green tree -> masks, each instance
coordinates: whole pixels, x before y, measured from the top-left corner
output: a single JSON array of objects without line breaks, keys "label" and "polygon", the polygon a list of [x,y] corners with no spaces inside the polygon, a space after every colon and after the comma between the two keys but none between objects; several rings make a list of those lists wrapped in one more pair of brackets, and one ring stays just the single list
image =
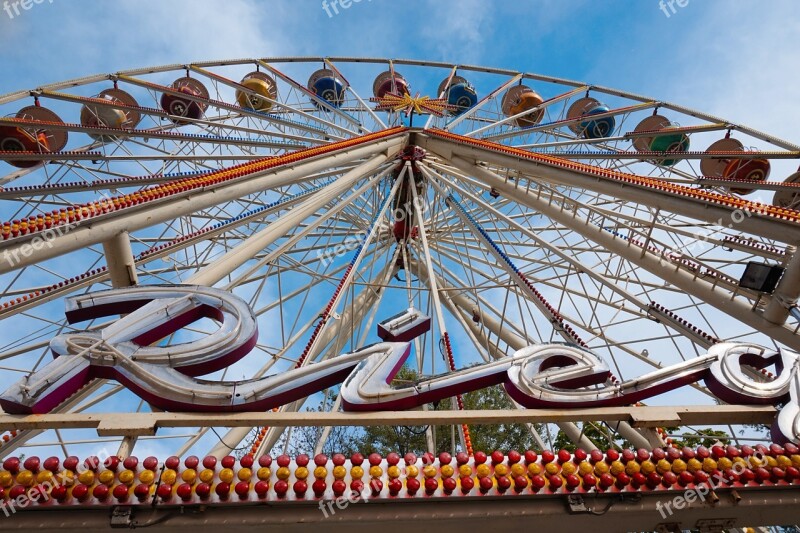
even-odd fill
[{"label": "green tree", "polygon": [[[428,450],[426,438],[426,426],[378,426],[364,428],[361,437],[358,441],[358,448],[366,453],[376,452],[385,454],[391,451],[420,453]],[[482,450],[488,453],[494,450],[507,451],[511,449],[524,450],[538,447],[525,424],[509,424],[483,425],[468,426],[474,451]],[[494,386],[463,394],[464,409],[508,410],[516,408],[501,386]],[[437,453],[443,451],[460,451],[460,439],[456,436],[456,446],[457,450],[453,450],[453,433],[458,431],[459,426],[433,426],[436,449],[432,451]],[[397,386],[406,386],[419,380],[418,372],[403,366],[392,383]],[[428,406],[430,410],[452,410],[451,398]]]},{"label": "green tree", "polygon": [[[682,433],[679,437],[672,437],[674,444],[679,447],[687,446],[691,448],[697,447],[701,445],[707,447],[712,446],[719,441],[726,445],[731,439],[730,434],[721,430],[715,430],[711,428],[703,428],[691,433],[687,432]],[[674,434],[681,429],[677,427],[666,427],[667,434]]]},{"label": "green tree", "polygon": [[[426,435],[427,426],[373,426],[369,427],[334,427],[322,451],[328,455],[339,452],[347,454],[357,451],[366,454],[376,452],[384,455],[390,452],[404,453],[413,452],[419,454],[423,452],[460,451],[460,441],[456,432],[457,450],[452,450],[453,431],[458,431],[459,426],[433,426],[436,450],[428,450]],[[468,426],[474,450],[482,450],[488,453],[496,449],[503,451],[512,449],[523,450],[538,447],[525,424],[498,424],[494,425]],[[500,386],[486,388],[463,395],[464,409],[515,409],[514,405]],[[286,448],[290,453],[312,453],[322,431],[322,427],[297,428],[293,430],[287,447],[284,442],[277,444],[273,453]],[[404,365],[391,383],[398,388],[420,381],[418,373]],[[430,410],[451,410],[451,399],[446,399],[434,404],[427,405]],[[321,405],[306,411],[325,411],[325,406]]]}]

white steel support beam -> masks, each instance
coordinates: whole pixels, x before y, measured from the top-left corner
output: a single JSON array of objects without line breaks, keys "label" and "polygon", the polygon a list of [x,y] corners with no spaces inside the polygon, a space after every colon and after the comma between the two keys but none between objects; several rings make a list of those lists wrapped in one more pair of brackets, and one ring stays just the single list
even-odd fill
[{"label": "white steel support beam", "polygon": [[222,426],[251,428],[257,426],[285,427],[304,426],[349,426],[446,425],[460,423],[489,425],[511,423],[552,423],[568,421],[600,420],[625,421],[636,427],[657,427],[672,425],[770,424],[778,411],[772,406],[732,405],[689,406],[632,406],[568,409],[552,409],[435,411],[409,410],[405,411],[351,412],[281,412],[205,413],[148,412],[119,414],[113,413],[59,413],[28,415],[16,415],[0,414],[0,431],[20,430],[71,429],[96,429],[100,436],[153,436],[159,427],[192,428],[207,426]]},{"label": "white steel support beam", "polygon": [[[300,225],[300,223],[324,206],[351,190],[356,182],[375,171],[381,163],[380,156],[353,170],[351,176],[345,175],[332,185],[313,195],[307,202],[288,212],[259,233],[247,239],[242,250],[236,253],[241,257],[251,258],[277,240],[288,235],[290,230]],[[274,260],[329,219],[340,212],[369,188],[374,186],[375,182],[392,169],[387,169],[368,181],[345,199],[322,216],[310,223],[307,227],[267,254],[254,265],[241,274],[227,287],[229,289],[243,282],[265,265]],[[204,276],[211,276],[213,264],[204,270]],[[224,261],[219,268],[226,268]]]},{"label": "white steel support beam", "polygon": [[[535,161],[496,151],[429,136],[420,132],[414,132],[411,142],[434,153],[443,159],[451,161],[458,168],[476,167],[478,162],[485,162],[517,170],[523,173],[532,175],[545,182],[577,187],[670,212],[676,213],[713,224],[718,224],[720,220],[730,221],[737,210],[730,207],[686,196],[681,196],[642,185],[602,178],[579,170],[562,168],[553,164]],[[749,233],[800,246],[800,226],[795,222],[764,216],[752,211],[743,227]]]},{"label": "white steel support beam", "polygon": [[711,282],[692,275],[671,265],[657,255],[648,252],[643,255],[641,248],[604,230],[556,202],[551,201],[547,195],[537,194],[518,187],[490,171],[458,157],[454,157],[450,162],[456,167],[517,202],[541,213],[562,225],[591,240],[632,263],[648,271],[736,319],[758,330],[779,342],[796,350],[800,349],[800,337],[788,328],[768,321],[743,300],[733,298],[731,293],[716,286]]},{"label": "white steel support beam", "polygon": [[[206,188],[190,191],[159,200],[154,200],[138,206],[96,217],[86,223],[50,239],[47,246],[38,246],[31,250],[31,245],[26,241],[14,242],[0,248],[15,257],[20,258],[13,268],[9,262],[0,262],[0,274],[68,253],[95,244],[106,241],[124,231],[134,231],[158,224],[261,191],[306,181],[308,176],[336,166],[379,154],[379,164],[393,157],[405,145],[407,134],[401,134],[325,155],[313,157],[298,163],[258,172],[244,178],[212,188]],[[30,238],[36,238],[37,234],[33,234]]]},{"label": "white steel support beam", "polygon": [[132,251],[128,232],[122,232],[103,242],[103,249],[111,282],[113,287],[117,288],[133,286],[138,283],[135,260]]},{"label": "white steel support beam", "polygon": [[117,457],[124,460],[130,456],[137,441],[139,437],[135,436],[125,436],[122,440],[116,454]]},{"label": "white steel support beam", "polygon": [[[456,371],[455,364],[453,359],[443,312],[437,279],[434,273],[425,224],[420,203],[420,198],[416,189],[416,184],[410,162],[405,162],[405,174],[408,178],[413,200],[414,212],[414,220],[419,230],[420,239],[422,246],[423,259],[428,275],[428,285],[430,289],[430,296],[433,304],[432,308],[435,314],[439,331],[441,338],[447,342],[445,349],[449,358],[448,364],[454,364],[450,371]],[[470,451],[472,447],[467,445],[464,426],[458,428],[462,450]],[[451,406],[452,410],[458,410],[459,406],[463,407],[461,395],[451,398]]]}]

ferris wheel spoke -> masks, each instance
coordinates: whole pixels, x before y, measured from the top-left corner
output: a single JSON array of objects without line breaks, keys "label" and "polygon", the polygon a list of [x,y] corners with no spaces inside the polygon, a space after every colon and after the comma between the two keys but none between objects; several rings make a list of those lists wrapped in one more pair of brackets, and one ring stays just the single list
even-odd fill
[{"label": "ferris wheel spoke", "polygon": [[[339,354],[335,352],[335,342],[340,332],[349,330],[352,324],[362,321],[367,312],[374,306],[381,291],[361,290],[355,298],[352,305],[344,307],[339,318],[336,322],[336,327],[330,327],[322,329],[316,341],[309,344],[298,366],[314,361],[322,362]],[[278,428],[270,427],[267,433],[255,455],[259,455],[272,448],[282,435],[285,428]],[[281,407],[278,412],[297,411],[302,407],[307,399],[303,399]],[[387,272],[395,269],[394,262],[390,262],[376,275],[376,280],[382,280],[386,278]],[[226,453],[224,446],[217,445],[208,453],[214,455]],[[238,437],[243,432],[239,430],[234,436]],[[341,292],[346,293],[345,286]],[[230,431],[236,432],[236,428]],[[373,260],[378,260],[377,256]],[[240,438],[244,438],[245,434]]]},{"label": "ferris wheel spoke", "polygon": [[371,132],[362,123],[355,118],[337,108],[326,100],[321,98],[293,79],[276,68],[261,60],[257,60],[257,64],[268,70],[276,76],[284,81],[325,109],[341,118],[345,121],[358,128],[358,133],[350,131],[351,134],[356,135]]},{"label": "ferris wheel spoke", "polygon": [[[296,226],[299,222],[320,209],[324,205],[336,200],[339,196],[367,174],[372,173],[385,161],[385,156],[377,156],[369,162],[344,175],[335,182],[311,197],[305,202],[291,211],[285,216],[258,233],[247,239],[238,253],[243,258],[257,250],[263,249],[283,236],[286,229]],[[327,220],[327,216],[323,216],[294,237],[283,244],[272,253],[231,282],[230,288],[234,287],[244,278],[250,275],[266,263],[272,260]],[[347,205],[347,201],[359,196],[367,189],[371,187],[388,171],[388,169],[363,185],[345,201],[329,211],[335,213],[340,211]],[[226,268],[231,258],[226,258]]]},{"label": "ferris wheel spoke", "polygon": [[[576,87],[566,92],[544,101],[540,104],[482,127],[464,134],[467,137],[472,137],[503,125],[512,124],[516,125],[520,119],[547,111],[549,107],[555,104],[563,102],[590,89],[590,87],[585,85]],[[494,134],[486,134],[480,137],[485,140],[503,140],[526,134],[527,130],[523,128],[515,129],[512,125],[512,130]]]},{"label": "ferris wheel spoke", "polygon": [[[649,305],[626,290],[612,283],[608,282],[605,276],[585,266],[582,262],[569,255],[559,248],[551,244],[523,226],[517,223],[475,195],[460,187],[454,181],[442,176],[446,183],[487,212],[493,220],[498,221],[503,220],[508,228],[522,235],[561,260],[567,263],[573,268],[589,276],[596,282],[610,289],[640,309],[646,311]],[[556,265],[551,261],[547,261],[551,265]]]},{"label": "ferris wheel spoke", "polygon": [[244,146],[249,147],[292,150],[304,149],[309,147],[309,143],[289,142],[280,142],[263,139],[250,139],[243,137],[189,134],[176,131],[169,131],[174,127],[137,130],[102,127],[89,127],[78,124],[60,124],[54,125],[37,121],[17,119],[6,119],[0,118],[0,126],[6,125],[16,127],[39,128],[46,127],[50,130],[72,133],[84,133],[88,135],[113,135],[119,138],[133,138],[145,140],[157,140],[192,143],[196,145],[205,144],[212,144],[216,146],[222,146],[226,145],[238,147]]},{"label": "ferris wheel spoke", "polygon": [[327,66],[335,73],[337,77],[340,77],[345,84],[345,90],[351,93],[358,102],[361,107],[369,114],[379,127],[384,129],[388,127],[384,122],[372,109],[359,95],[354,88],[341,72],[329,58],[325,58],[324,61]]},{"label": "ferris wheel spoke", "polygon": [[[252,98],[284,110],[289,113],[297,115],[310,123],[314,123],[319,125],[312,131],[322,135],[324,130],[319,127],[335,130],[348,136],[357,135],[353,131],[310,113],[304,111],[295,106],[290,105],[282,101],[270,98],[243,85],[211,71],[196,65],[190,65],[189,69],[225,85]],[[281,120],[279,116],[271,114],[252,112],[243,115],[278,124],[282,126],[302,129],[302,125],[293,121]],[[337,134],[334,138],[342,139]]]},{"label": "ferris wheel spoke", "polygon": [[471,108],[446,124],[443,129],[447,131],[451,130],[463,121],[471,117],[487,104],[493,100],[502,92],[515,83],[521,80],[523,76],[522,74],[516,74],[489,93]]},{"label": "ferris wheel spoke", "polygon": [[[535,196],[532,193],[508,188],[500,177],[482,168],[473,166],[471,171],[483,179],[495,184],[495,188],[506,191],[519,201],[580,234],[592,239],[596,243],[664,279],[668,280],[687,292],[700,298],[707,303],[743,322],[771,335],[790,346],[799,346],[797,333],[787,328],[783,328],[769,322],[752,309],[752,305],[738,300],[731,301],[725,296],[725,303],[720,299],[721,295],[719,290],[715,290],[717,286],[716,280],[710,282],[680,270],[676,271],[668,271],[653,263],[651,255],[645,247],[643,252],[633,253],[629,247],[600,226],[595,226],[574,211],[565,212],[550,203],[541,199],[541,193]],[[741,297],[742,293],[738,291],[737,295]],[[454,164],[459,167],[457,159]]]}]

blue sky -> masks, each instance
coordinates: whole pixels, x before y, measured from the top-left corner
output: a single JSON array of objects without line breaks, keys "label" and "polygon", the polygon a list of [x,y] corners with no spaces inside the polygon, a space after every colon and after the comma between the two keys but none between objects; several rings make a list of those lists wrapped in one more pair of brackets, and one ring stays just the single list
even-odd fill
[{"label": "blue sky", "polygon": [[532,1],[428,0],[363,0],[329,17],[319,0],[123,0],[114,2],[95,0],[44,0],[10,19],[6,11],[0,11],[0,93],[90,74],[144,66],[209,59],[289,55],[341,55],[416,58],[509,67],[621,88],[692,106],[797,141],[795,125],[800,117],[795,101],[800,55],[800,19],[792,0],[773,0],[769,2],[690,0],[667,17],[656,0],[577,1],[541,0]]}]

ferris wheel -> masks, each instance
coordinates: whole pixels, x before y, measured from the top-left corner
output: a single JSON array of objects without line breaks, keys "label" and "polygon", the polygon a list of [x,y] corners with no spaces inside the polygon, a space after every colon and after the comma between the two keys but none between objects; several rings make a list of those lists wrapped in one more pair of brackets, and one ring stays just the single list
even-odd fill
[{"label": "ferris wheel", "polygon": [[[104,373],[60,395],[45,412],[66,415],[113,413],[121,421],[136,413],[186,410],[195,401],[199,412],[235,410],[229,387],[329,364],[382,340],[402,340],[387,332],[393,320],[425,325],[399,359],[423,379],[507,360],[527,347],[564,345],[608,366],[602,382],[609,386],[702,357],[719,343],[749,344],[777,352],[800,352],[800,254],[800,146],[742,125],[676,104],[610,88],[521,71],[410,60],[286,57],[202,62],[135,69],[49,84],[0,96],[0,283],[0,375],[4,384],[23,383],[52,364],[53,339],[75,337],[64,350],[83,349],[119,321],[136,326],[139,295],[164,290],[177,301],[192,292],[207,307],[225,291],[247,306],[218,309],[144,342],[167,356],[153,363],[181,369],[181,346],[206,339],[234,314],[236,335],[249,334],[247,351],[183,374],[204,377],[202,385],[170,381],[158,393]],[[140,436],[97,437],[96,430],[70,424],[5,431],[0,454],[69,455],[102,446],[121,456],[263,456],[291,440],[292,427],[259,425],[236,427],[199,420]],[[593,424],[639,448],[669,446],[672,436],[663,428],[638,428],[627,422],[574,417],[557,427],[583,448],[609,445],[588,440],[585,429]],[[353,395],[343,399],[334,380],[246,410],[291,413],[320,405],[328,412],[356,409]],[[689,381],[644,404],[717,406],[720,398],[704,384]],[[737,420],[702,423],[724,429],[738,445],[770,439],[744,426],[751,419],[741,415]],[[473,453],[468,424],[457,425],[453,449]],[[754,365],[752,379],[769,384],[776,374]],[[533,440],[544,449],[553,443],[531,426]],[[681,423],[679,432],[696,431],[701,424]],[[21,401],[20,412],[44,412]],[[309,452],[323,450],[327,431]],[[509,391],[520,410],[526,403]]]}]

